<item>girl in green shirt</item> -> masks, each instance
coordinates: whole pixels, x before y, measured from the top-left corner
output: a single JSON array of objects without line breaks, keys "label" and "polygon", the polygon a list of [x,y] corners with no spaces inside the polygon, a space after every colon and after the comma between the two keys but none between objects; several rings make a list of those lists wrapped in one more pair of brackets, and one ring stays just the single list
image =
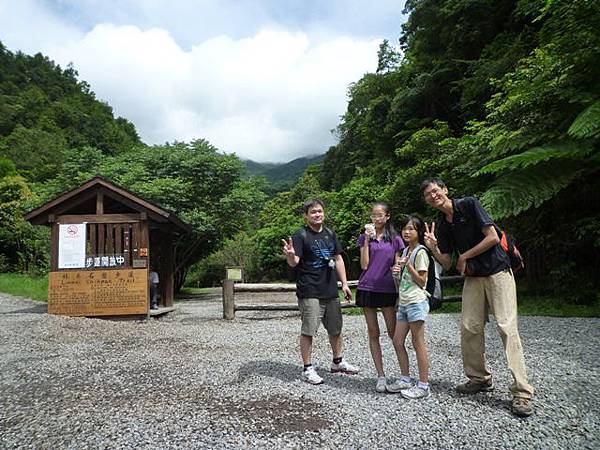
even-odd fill
[{"label": "girl in green shirt", "polygon": [[[410,215],[402,230],[402,236],[406,243],[407,247],[393,269],[393,273],[399,277],[399,294],[397,314],[397,322],[393,340],[401,371],[401,378],[386,388],[391,392],[400,392],[404,398],[417,399],[428,397],[430,393],[428,379],[429,366],[428,355],[425,338],[425,320],[429,311],[428,295],[425,289],[429,264],[429,258],[427,250],[424,245],[425,224],[418,216]],[[419,374],[419,378],[416,384],[410,376],[409,367],[409,360],[405,345],[405,340],[410,331],[412,342],[415,349]]]}]

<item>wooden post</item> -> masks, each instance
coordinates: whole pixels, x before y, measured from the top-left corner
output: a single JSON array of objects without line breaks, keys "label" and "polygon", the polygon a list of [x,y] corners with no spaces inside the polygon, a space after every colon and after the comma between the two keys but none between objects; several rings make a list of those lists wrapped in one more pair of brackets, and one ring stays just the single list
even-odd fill
[{"label": "wooden post", "polygon": [[222,283],[223,310],[223,318],[229,320],[233,320],[235,317],[235,310],[234,287],[234,281],[225,279]]},{"label": "wooden post", "polygon": [[174,288],[175,283],[174,276],[174,269],[175,265],[174,256],[174,249],[173,238],[170,233],[161,233],[161,243],[160,252],[163,263],[161,277],[161,281],[162,287],[160,291],[163,297],[163,305],[167,307],[173,306]]},{"label": "wooden post", "polygon": [[51,271],[58,271],[58,263],[59,241],[59,223],[53,222],[51,230],[51,250],[50,267]]},{"label": "wooden post", "polygon": [[103,215],[104,213],[104,196],[103,192],[99,192],[97,193],[96,202],[96,215]]}]

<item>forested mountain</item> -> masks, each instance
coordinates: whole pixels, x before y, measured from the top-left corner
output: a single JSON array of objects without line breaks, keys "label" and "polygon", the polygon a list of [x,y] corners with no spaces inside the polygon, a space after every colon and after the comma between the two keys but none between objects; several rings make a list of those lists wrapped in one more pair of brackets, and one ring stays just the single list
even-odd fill
[{"label": "forested mountain", "polygon": [[263,175],[269,183],[272,191],[279,191],[288,190],[294,185],[309,166],[321,164],[325,157],[324,153],[323,155],[300,157],[286,163],[260,163],[249,160],[243,160],[249,175]]},{"label": "forested mountain", "polygon": [[97,99],[87,83],[77,80],[77,72],[71,67],[64,70],[39,53],[33,56],[10,52],[0,42],[0,157],[8,157],[15,163],[19,173],[31,181],[42,181],[54,176],[65,155],[65,150],[91,146],[108,155],[120,154],[141,142],[133,124],[123,118],[115,118],[111,107]]}]

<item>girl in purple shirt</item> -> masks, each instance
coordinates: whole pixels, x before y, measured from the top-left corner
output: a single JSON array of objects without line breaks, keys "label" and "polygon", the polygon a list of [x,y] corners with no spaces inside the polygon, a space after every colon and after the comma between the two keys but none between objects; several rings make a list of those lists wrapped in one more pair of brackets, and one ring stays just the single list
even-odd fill
[{"label": "girl in purple shirt", "polygon": [[356,305],[362,307],[368,330],[370,350],[378,376],[376,387],[376,392],[386,392],[386,379],[383,367],[381,346],[379,340],[380,332],[376,309],[381,309],[386,325],[388,336],[392,339],[394,335],[396,322],[395,309],[398,294],[390,268],[395,264],[396,256],[400,254],[405,245],[402,239],[395,230],[390,220],[390,208],[386,203],[378,202],[372,206],[371,219],[376,228],[365,227],[365,233],[360,235],[357,244],[360,249],[360,259],[362,271],[359,281],[356,294]]}]

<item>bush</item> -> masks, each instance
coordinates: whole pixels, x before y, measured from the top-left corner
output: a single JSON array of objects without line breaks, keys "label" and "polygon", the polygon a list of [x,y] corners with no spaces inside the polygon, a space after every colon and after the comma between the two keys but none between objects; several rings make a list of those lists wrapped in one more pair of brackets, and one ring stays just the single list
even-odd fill
[{"label": "bush", "polygon": [[244,232],[235,235],[233,238],[226,240],[221,248],[193,266],[188,274],[186,286],[211,286],[218,285],[224,276],[225,268],[229,266],[242,267],[243,282],[257,282],[261,280],[261,269],[258,256],[259,250],[256,240]]}]

